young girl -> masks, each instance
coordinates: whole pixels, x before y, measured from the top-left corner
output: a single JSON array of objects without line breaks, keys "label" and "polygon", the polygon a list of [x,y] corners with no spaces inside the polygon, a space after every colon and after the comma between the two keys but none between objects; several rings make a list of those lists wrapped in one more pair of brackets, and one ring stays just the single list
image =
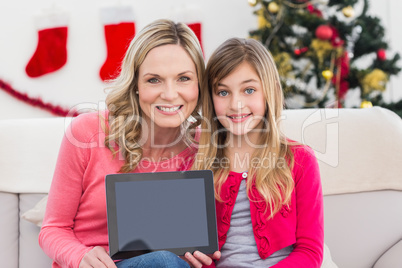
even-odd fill
[{"label": "young girl", "polygon": [[257,40],[232,38],[226,41],[211,56],[206,68],[207,89],[204,95],[202,111],[205,119],[201,126],[202,132],[199,145],[199,150],[193,165],[193,169],[212,169],[215,177],[216,202],[219,243],[222,256],[215,264],[219,267],[306,267],[311,268],[320,267],[323,255],[323,199],[318,164],[313,152],[309,147],[291,141],[281,134],[279,126],[283,105],[283,96],[278,73],[271,55]]}]

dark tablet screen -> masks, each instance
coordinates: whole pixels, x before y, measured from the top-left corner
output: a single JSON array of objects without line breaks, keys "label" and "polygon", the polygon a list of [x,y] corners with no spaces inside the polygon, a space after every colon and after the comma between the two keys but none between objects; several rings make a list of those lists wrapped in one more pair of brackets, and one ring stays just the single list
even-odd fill
[{"label": "dark tablet screen", "polygon": [[205,253],[212,253],[218,249],[217,242],[215,207],[212,173],[211,171],[186,171],[180,172],[142,173],[128,174],[114,174],[106,176],[108,220],[110,254],[113,259],[126,258],[158,250],[167,250],[182,256],[187,251],[191,252],[199,250]]}]

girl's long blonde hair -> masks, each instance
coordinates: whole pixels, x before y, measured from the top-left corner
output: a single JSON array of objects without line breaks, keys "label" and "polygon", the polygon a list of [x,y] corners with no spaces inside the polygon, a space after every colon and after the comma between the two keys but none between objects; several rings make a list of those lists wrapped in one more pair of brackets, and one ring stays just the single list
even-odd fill
[{"label": "girl's long blonde hair", "polygon": [[[266,209],[270,209],[269,217],[273,217],[283,206],[289,204],[294,186],[291,170],[293,166],[293,156],[286,138],[280,131],[279,124],[284,103],[278,72],[272,56],[265,47],[256,40],[248,39],[233,38],[226,41],[214,51],[208,62],[205,75],[204,92],[202,99],[202,109],[203,119],[201,123],[201,134],[198,153],[193,164],[193,169],[210,169],[214,172],[216,197],[219,201],[223,201],[220,195],[220,190],[230,171],[228,164],[224,165],[221,160],[226,157],[224,145],[227,137],[227,132],[217,119],[213,105],[212,94],[220,81],[230,74],[243,62],[249,63],[255,70],[261,81],[267,106],[264,122],[266,130],[262,132],[258,142],[259,148],[255,150],[250,159],[260,159],[259,164],[250,165],[248,178],[252,178],[247,181],[247,192],[250,199],[256,202],[265,201]],[[260,196],[259,200],[251,194],[251,188],[253,181]],[[269,159],[270,166],[266,167],[262,165],[264,159]]]},{"label": "girl's long blonde hair", "polygon": [[[198,39],[191,29],[185,23],[175,23],[169,20],[157,20],[143,28],[134,38],[131,42],[126,53],[122,63],[120,75],[113,81],[106,99],[106,104],[109,111],[108,124],[106,131],[105,146],[111,150],[115,157],[119,152],[124,158],[125,162],[119,171],[124,173],[129,172],[135,169],[142,158],[143,153],[140,142],[141,136],[141,122],[142,112],[139,105],[138,95],[135,93],[138,89],[138,75],[140,66],[151,49],[168,44],[175,44],[179,45],[189,54],[195,65],[199,83],[199,97],[202,93],[200,90],[203,86],[205,67],[202,51]],[[196,119],[196,123],[191,124],[190,128],[185,128],[187,132],[184,137],[188,138],[192,135],[188,134],[192,129],[199,125],[199,121],[200,96],[197,105],[191,116]]]}]

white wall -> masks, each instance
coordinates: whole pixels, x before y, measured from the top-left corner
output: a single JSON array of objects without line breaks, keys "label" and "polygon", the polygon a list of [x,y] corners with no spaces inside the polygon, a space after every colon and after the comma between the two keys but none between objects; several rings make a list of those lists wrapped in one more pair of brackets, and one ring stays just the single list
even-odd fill
[{"label": "white wall", "polygon": [[[158,18],[187,19],[176,15],[182,11],[197,10],[195,17],[201,21],[203,29],[203,44],[206,60],[210,56],[213,50],[226,39],[233,36],[247,37],[249,30],[255,29],[257,24],[256,18],[253,14],[253,8],[248,5],[247,0],[185,0],[157,1],[133,0],[129,1],[65,0],[16,0],[1,2],[0,10],[0,79],[10,84],[14,88],[33,97],[39,97],[45,101],[68,108],[78,105],[82,107],[96,106],[104,101],[105,97],[104,90],[105,85],[99,77],[99,71],[106,58],[106,46],[102,24],[99,12],[101,7],[119,4],[132,6],[134,12],[137,31],[150,22]],[[68,13],[69,17],[68,30],[68,57],[66,65],[61,69],[53,73],[37,78],[29,78],[25,72],[25,67],[35,50],[37,43],[37,29],[33,19],[35,15],[55,5]],[[402,19],[398,12],[402,9],[402,2],[395,0],[371,0],[370,12],[381,17],[387,30],[387,36],[391,42],[392,53],[398,50],[402,52],[402,38],[398,33],[398,26]],[[50,117],[50,113],[31,106],[20,101],[0,90],[0,119],[9,118]],[[392,79],[387,91],[384,95],[387,100],[396,100],[402,98],[402,78]],[[194,12],[187,12],[189,17]]]},{"label": "white wall", "polygon": [[[379,17],[381,19],[381,23],[385,29],[385,38],[388,42],[390,48],[386,51],[389,58],[397,52],[402,56],[402,36],[400,33],[400,26],[402,22],[402,16],[399,14],[402,9],[402,1],[398,0],[369,0],[369,7],[368,14]],[[386,91],[382,94],[385,101],[388,102],[394,101],[395,102],[402,99],[402,73],[401,71],[397,77],[393,76],[387,86]],[[346,106],[351,107],[360,105],[360,91],[356,89],[357,90],[350,90],[346,97]],[[360,0],[356,6],[356,15],[360,14],[359,9],[362,5],[362,0]],[[362,66],[366,66],[372,61],[363,59],[362,61],[366,63]],[[399,64],[399,67],[402,67],[402,59]],[[375,57],[375,55],[370,55],[371,57]]]},{"label": "white wall", "polygon": [[[137,31],[152,21],[159,18],[168,18],[175,19],[181,11],[198,10],[196,15],[202,23],[203,31],[203,45],[206,58],[210,55],[213,49],[226,39],[233,36],[247,37],[248,31],[255,28],[256,21],[251,8],[246,1],[218,0],[206,0],[142,1],[138,0],[128,1],[68,0],[55,1],[49,0],[15,0],[13,1],[3,1],[0,5],[0,78],[10,84],[16,89],[33,97],[39,97],[45,101],[69,107],[84,103],[84,107],[90,103],[97,104],[105,99],[104,89],[105,85],[99,77],[99,71],[106,58],[106,46],[102,24],[99,12],[101,7],[119,4],[132,6],[134,12]],[[34,21],[34,15],[55,4],[69,13],[68,36],[68,57],[66,65],[62,69],[38,78],[29,78],[25,72],[25,67],[35,50],[37,43],[37,31]],[[23,103],[17,100],[0,90],[0,118],[40,117],[53,115]]]},{"label": "white wall", "polygon": [[[397,51],[402,57],[402,35],[400,34],[401,30],[402,18],[401,14],[402,6],[402,1],[398,0],[371,0],[370,13],[380,17],[383,25],[386,31],[386,38],[389,42],[390,50],[390,55],[394,55]],[[386,101],[396,101],[402,99],[402,73],[401,71],[397,77],[392,77],[386,92],[384,92],[383,96]],[[399,67],[402,67],[402,63],[399,63]]]}]

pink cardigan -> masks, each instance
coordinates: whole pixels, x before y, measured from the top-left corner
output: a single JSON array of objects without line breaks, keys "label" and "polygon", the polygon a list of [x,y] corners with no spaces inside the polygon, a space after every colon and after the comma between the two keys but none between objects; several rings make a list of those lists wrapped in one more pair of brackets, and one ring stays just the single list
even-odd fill
[{"label": "pink cardigan", "polygon": [[[39,244],[47,255],[54,260],[53,267],[78,267],[83,256],[95,246],[101,246],[108,250],[108,240],[106,207],[105,184],[104,180],[106,174],[117,173],[124,162],[120,157],[113,158],[112,153],[104,145],[105,134],[102,129],[97,112],[81,115],[74,119],[66,131],[61,146],[47,204],[46,212],[39,238]],[[159,162],[142,161],[141,166],[134,171],[136,172],[174,171],[188,169],[188,164],[196,152],[195,148],[190,147],[170,159],[165,159]],[[102,115],[107,119],[107,113]]]},{"label": "pink cardigan", "polygon": [[[292,173],[295,183],[295,188],[293,192],[290,207],[285,206],[269,221],[264,213],[265,209],[265,204],[254,202],[250,202],[250,210],[255,239],[260,257],[264,260],[274,252],[291,245],[294,245],[294,250],[289,256],[272,267],[279,268],[286,267],[309,268],[320,267],[323,259],[323,245],[324,241],[323,222],[323,200],[321,183],[318,164],[313,152],[308,146],[294,146],[292,150],[294,154],[295,164]],[[228,177],[221,190],[221,196],[225,202],[216,202],[216,207],[219,243],[220,250],[225,243],[230,224],[231,216],[239,189],[241,181],[243,180],[242,173],[230,172]],[[252,190],[256,197],[259,195],[254,185]]]}]

